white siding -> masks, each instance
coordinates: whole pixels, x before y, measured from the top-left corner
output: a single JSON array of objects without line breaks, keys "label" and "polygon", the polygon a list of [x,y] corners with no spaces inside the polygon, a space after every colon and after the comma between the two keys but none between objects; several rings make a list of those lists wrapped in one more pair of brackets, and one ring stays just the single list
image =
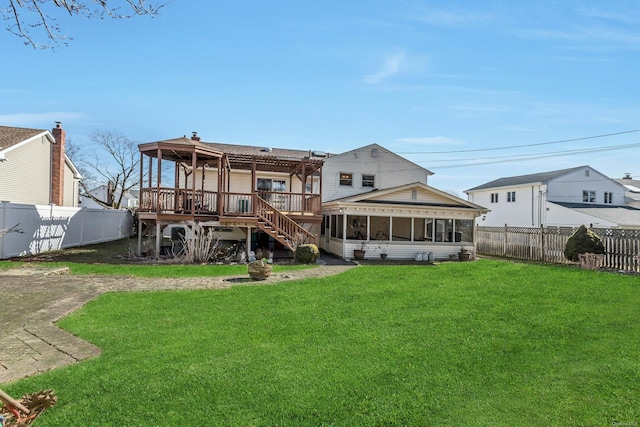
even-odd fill
[{"label": "white siding", "polygon": [[[496,188],[480,190],[469,193],[469,201],[487,208],[490,212],[478,218],[477,223],[482,226],[504,226],[505,224],[516,227],[536,227],[545,223],[545,212],[543,208],[546,186],[537,184],[532,185],[528,185]],[[515,192],[515,201],[509,201],[508,193]],[[492,202],[491,194],[498,194],[498,202]]]},{"label": "white siding", "polygon": [[546,214],[546,221],[544,225],[547,226],[579,227],[581,225],[592,226],[600,228],[617,227],[616,223],[600,218],[555,204],[551,203],[547,203]]},{"label": "white siding", "polygon": [[65,165],[64,178],[64,206],[71,207],[77,207],[78,205],[79,191],[78,193],[79,184],[75,177],[73,170],[67,165]]},{"label": "white siding", "polygon": [[[375,145],[371,145],[325,159],[322,171],[323,184],[323,201],[333,200],[358,194],[374,189],[385,189],[416,182],[427,184],[428,171],[411,162],[396,155],[381,147]],[[340,173],[352,173],[353,181],[351,186],[340,186]],[[362,187],[362,175],[374,175],[374,187]],[[377,150],[377,155],[372,154]]]},{"label": "white siding", "polygon": [[[239,170],[232,170],[227,179],[228,188],[224,188],[223,192],[228,191],[234,193],[250,193],[252,188],[251,177],[251,171]],[[302,182],[296,177],[290,178],[289,173],[266,172],[256,171],[256,179],[268,179],[285,181],[285,192],[301,193],[302,189]],[[205,172],[205,181],[204,190],[211,191],[217,192],[218,179],[217,174],[217,169],[207,169]],[[200,189],[202,184],[201,178],[202,174],[201,170],[196,171],[196,189]],[[319,193],[319,179],[314,177],[312,188],[313,192]],[[191,188],[191,176],[189,176],[187,182],[186,188]],[[181,174],[180,179],[184,182],[184,174]]]},{"label": "white siding", "polygon": [[[371,201],[402,202],[403,203],[425,203],[438,204],[436,203],[448,204],[452,203],[451,199],[436,193],[425,190],[425,189],[420,188],[418,189],[407,189],[402,191],[392,192],[394,193],[369,198],[366,200]],[[412,198],[414,191],[416,198]]]},{"label": "white siding", "polygon": [[[477,220],[479,226],[502,226],[506,225],[514,227],[567,226],[595,223],[608,227],[611,223],[580,212],[546,202],[572,203],[583,204],[583,190],[594,191],[596,197],[594,205],[604,205],[604,192],[613,192],[613,198],[611,206],[624,206],[624,187],[590,167],[586,167],[548,181],[545,186],[538,183],[516,186],[483,189],[474,191],[468,193],[468,200],[492,210]],[[508,192],[516,192],[516,202],[508,202]],[[498,202],[491,202],[491,194],[498,194]]]},{"label": "white siding", "polygon": [[46,205],[50,203],[51,151],[52,144],[46,136],[42,136],[7,152],[5,161],[0,161],[0,200],[18,203]]},{"label": "white siding", "polygon": [[[612,206],[624,206],[624,187],[613,180],[603,175],[591,168],[586,168],[562,176],[548,182],[548,189],[547,200],[551,201],[569,203],[583,203],[583,190],[591,191],[595,191],[596,195],[596,199],[594,204],[600,205],[604,204],[604,193],[609,192],[613,193],[613,201]],[[587,177],[585,171],[589,172]]]}]

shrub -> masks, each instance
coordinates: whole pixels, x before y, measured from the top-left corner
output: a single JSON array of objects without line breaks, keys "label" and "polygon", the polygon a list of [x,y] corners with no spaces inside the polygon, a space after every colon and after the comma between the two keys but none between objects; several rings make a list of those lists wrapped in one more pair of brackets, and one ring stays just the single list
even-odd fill
[{"label": "shrub", "polygon": [[587,253],[600,254],[604,254],[605,250],[604,246],[600,238],[593,232],[583,225],[581,225],[568,240],[564,252],[565,258],[572,261],[579,261],[579,255]]},{"label": "shrub", "polygon": [[298,246],[295,252],[295,258],[297,262],[307,264],[311,264],[316,262],[320,255],[318,247],[314,244],[303,244]]}]

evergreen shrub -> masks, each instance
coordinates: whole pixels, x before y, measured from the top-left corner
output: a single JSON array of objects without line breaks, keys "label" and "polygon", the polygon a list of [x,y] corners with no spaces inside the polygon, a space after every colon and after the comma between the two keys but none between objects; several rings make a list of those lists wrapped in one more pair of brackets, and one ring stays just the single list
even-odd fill
[{"label": "evergreen shrub", "polygon": [[600,254],[604,254],[605,250],[604,246],[600,238],[592,231],[588,229],[585,225],[581,225],[568,240],[564,250],[565,259],[566,258],[571,261],[579,261],[579,255],[587,253]]},{"label": "evergreen shrub", "polygon": [[314,244],[303,244],[298,246],[295,252],[295,258],[297,262],[305,264],[312,264],[316,262],[320,255],[318,247]]}]

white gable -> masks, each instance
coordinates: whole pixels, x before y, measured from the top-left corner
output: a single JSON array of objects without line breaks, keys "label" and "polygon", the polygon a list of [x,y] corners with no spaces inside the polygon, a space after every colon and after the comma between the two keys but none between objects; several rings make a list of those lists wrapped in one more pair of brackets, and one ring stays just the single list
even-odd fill
[{"label": "white gable", "polygon": [[[426,169],[376,144],[372,144],[337,155],[329,157],[325,160],[322,172],[323,187],[322,196],[323,202],[347,197],[376,189],[381,190],[395,187],[413,182],[427,183],[428,176],[433,174]],[[341,177],[351,177],[350,183],[341,182]]]}]

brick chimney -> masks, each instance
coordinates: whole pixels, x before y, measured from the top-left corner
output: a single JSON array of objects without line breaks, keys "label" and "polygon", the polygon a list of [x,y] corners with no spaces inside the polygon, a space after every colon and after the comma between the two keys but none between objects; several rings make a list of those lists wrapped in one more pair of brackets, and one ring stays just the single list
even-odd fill
[{"label": "brick chimney", "polygon": [[64,206],[64,182],[65,160],[65,151],[66,135],[65,131],[61,126],[61,122],[56,122],[56,126],[52,131],[55,141],[52,151],[51,189],[51,203],[60,206]]}]

